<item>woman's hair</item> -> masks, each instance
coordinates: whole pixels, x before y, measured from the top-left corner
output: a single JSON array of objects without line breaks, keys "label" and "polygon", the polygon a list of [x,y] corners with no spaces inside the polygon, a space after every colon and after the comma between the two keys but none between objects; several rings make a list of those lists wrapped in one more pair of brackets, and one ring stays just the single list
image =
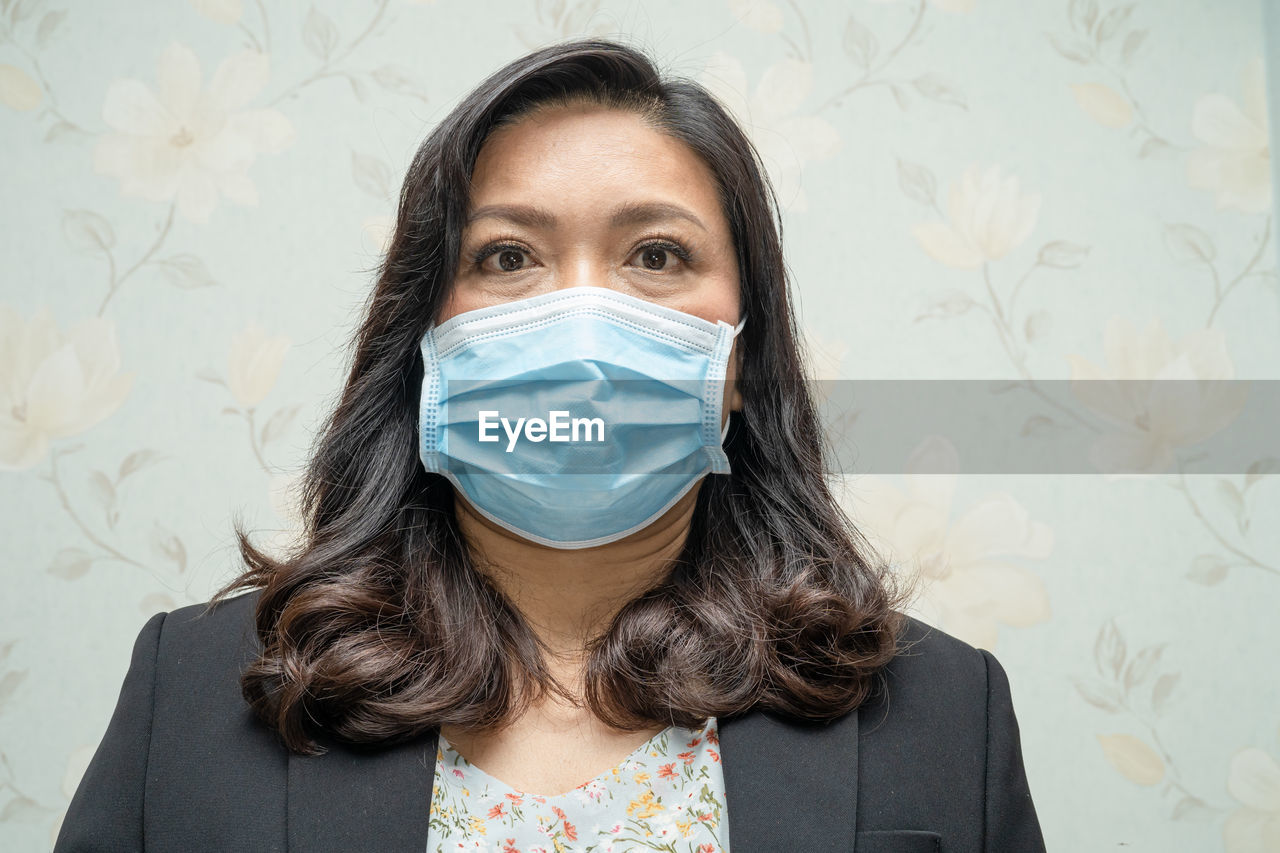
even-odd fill
[{"label": "woman's hair", "polygon": [[263,650],[242,674],[242,695],[295,753],[315,754],[320,733],[347,742],[397,742],[444,723],[475,731],[503,727],[549,691],[572,700],[543,659],[548,650],[513,604],[474,563],[455,520],[453,487],[442,475],[425,472],[418,458],[418,407],[423,368],[418,347],[455,278],[474,162],[489,132],[543,106],[585,102],[634,111],[654,128],[686,143],[713,172],[737,253],[742,308],[750,319],[740,336],[742,412],[733,412],[725,445],[733,472],[702,481],[684,550],[655,585],[623,605],[602,635],[589,640],[583,699],[590,711],[615,728],[634,731],[660,723],[690,727],[757,708],[814,722],[841,717],[871,696],[903,627],[902,594],[891,571],[846,517],[828,487],[828,451],[806,377],[788,293],[777,201],[754,148],[736,122],[706,90],[690,80],[663,78],[645,54],[612,40],[588,39],[555,44],[526,55],[488,77],[437,125],[416,153],[400,192],[396,227],[353,344],[351,368],[337,405],[323,426],[299,487],[304,534],[283,559],[253,547],[238,521],[233,525],[246,569],[212,598],[210,606],[237,589],[262,588],[254,619]]}]

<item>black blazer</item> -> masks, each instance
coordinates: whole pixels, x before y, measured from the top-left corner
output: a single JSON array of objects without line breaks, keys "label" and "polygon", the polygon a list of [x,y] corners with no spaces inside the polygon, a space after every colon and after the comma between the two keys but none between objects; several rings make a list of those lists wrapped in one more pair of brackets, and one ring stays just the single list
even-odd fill
[{"label": "black blazer", "polygon": [[[320,738],[331,751],[321,756],[294,756],[253,715],[241,697],[238,675],[259,647],[251,622],[257,590],[226,600],[202,617],[203,604],[151,616],[137,637],[116,708],[65,816],[53,853],[89,851],[344,853],[425,853],[437,742],[436,730],[392,747],[362,748]],[[876,699],[828,725],[803,725],[760,711],[718,720],[731,853],[838,851],[849,853],[1029,853],[1045,850],[1022,762],[1019,733],[1005,671],[993,656],[912,618],[905,640],[910,645],[887,666],[887,687]]]}]

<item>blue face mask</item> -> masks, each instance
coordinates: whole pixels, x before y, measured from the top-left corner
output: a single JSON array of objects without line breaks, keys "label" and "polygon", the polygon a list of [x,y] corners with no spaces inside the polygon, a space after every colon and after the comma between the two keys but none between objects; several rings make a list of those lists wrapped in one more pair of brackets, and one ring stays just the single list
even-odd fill
[{"label": "blue face mask", "polygon": [[419,453],[426,471],[445,475],[479,512],[504,528],[537,543],[571,550],[617,541],[654,522],[708,473],[730,473],[721,423],[725,373],[731,346],[742,326],[710,321],[602,287],[587,286],[565,289],[459,314],[427,331],[420,343],[424,369],[419,426]]}]

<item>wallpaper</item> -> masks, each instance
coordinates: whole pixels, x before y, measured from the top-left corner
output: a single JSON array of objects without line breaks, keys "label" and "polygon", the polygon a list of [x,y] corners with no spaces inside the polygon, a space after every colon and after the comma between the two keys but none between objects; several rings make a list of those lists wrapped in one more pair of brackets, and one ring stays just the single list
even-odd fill
[{"label": "wallpaper", "polygon": [[[285,545],[298,527],[291,489],[320,421],[335,401],[349,363],[347,347],[387,236],[402,174],[423,136],[483,76],[529,49],[584,33],[617,37],[646,50],[665,70],[707,84],[749,128],[783,204],[785,250],[815,375],[831,388],[842,380],[984,380],[1036,405],[1045,383],[1085,379],[1271,380],[1280,372],[1280,330],[1263,0],[858,0],[854,2],[547,0],[535,2],[178,0],[105,4],[62,0],[0,0],[0,264],[0,519],[5,543],[0,611],[0,837],[6,850],[47,850],[111,714],[138,630],[152,613],[203,601],[238,568],[231,523],[241,518],[263,544]],[[1022,425],[1030,433],[1146,418],[1125,451],[1178,463],[1149,476],[973,470],[949,437],[930,434],[881,471],[845,470],[835,482],[850,514],[898,568],[923,580],[916,615],[996,655],[1010,676],[1029,781],[1051,851],[1280,851],[1280,453],[1265,449],[1226,472],[1194,473],[1176,409],[1129,397],[1089,401],[1087,418],[1045,405]]]}]

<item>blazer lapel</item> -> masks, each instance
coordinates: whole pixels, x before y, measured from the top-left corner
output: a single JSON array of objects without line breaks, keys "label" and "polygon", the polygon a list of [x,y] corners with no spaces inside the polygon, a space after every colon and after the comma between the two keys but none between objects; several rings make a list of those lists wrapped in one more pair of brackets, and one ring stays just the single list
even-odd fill
[{"label": "blazer lapel", "polygon": [[318,756],[301,756],[289,752],[287,808],[288,850],[294,853],[348,853],[353,850],[377,850],[381,853],[421,853],[426,847],[437,744],[436,730],[432,729],[425,734],[392,747],[369,749],[347,746],[322,736],[318,741],[330,751]]},{"label": "blazer lapel", "polygon": [[734,853],[769,853],[780,850],[833,851],[852,853],[854,847],[858,785],[858,714],[857,709],[829,724],[799,724],[759,710],[718,721],[723,774],[725,782],[730,846]]}]

